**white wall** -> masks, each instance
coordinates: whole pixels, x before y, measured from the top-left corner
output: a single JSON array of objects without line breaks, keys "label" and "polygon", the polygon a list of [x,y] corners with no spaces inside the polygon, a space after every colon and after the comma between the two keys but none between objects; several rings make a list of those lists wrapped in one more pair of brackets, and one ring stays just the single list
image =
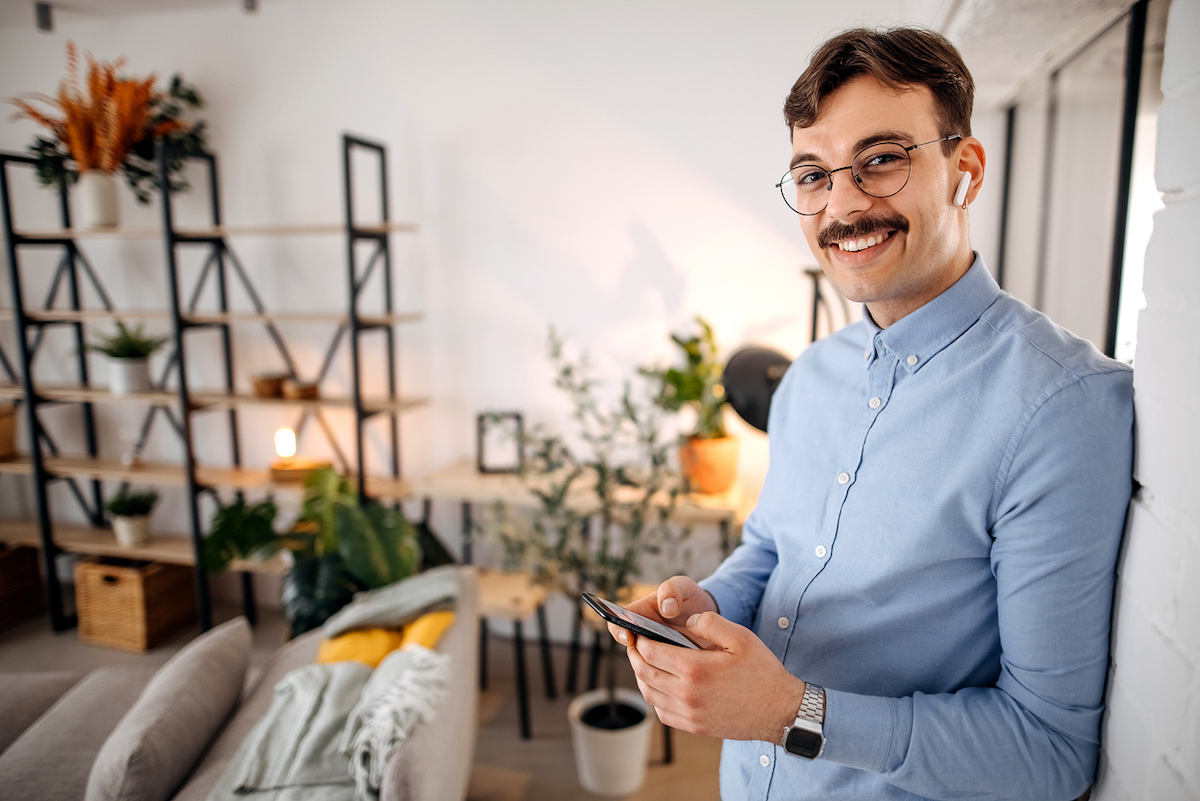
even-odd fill
[{"label": "white wall", "polygon": [[1114,624],[1113,665],[1109,686],[1100,777],[1093,797],[1102,801],[1197,801],[1200,797],[1200,496],[1196,491],[1195,457],[1200,450],[1200,424],[1196,417],[1196,398],[1200,391],[1200,353],[1194,335],[1200,324],[1200,273],[1193,243],[1200,220],[1200,165],[1189,155],[1194,149],[1200,113],[1200,4],[1193,0],[1175,0],[1170,11],[1162,84],[1164,99],[1158,120],[1156,181],[1166,207],[1157,213],[1145,261],[1144,288],[1147,304],[1139,319],[1135,389],[1137,420],[1136,478],[1144,487],[1132,507],[1121,564]]}]

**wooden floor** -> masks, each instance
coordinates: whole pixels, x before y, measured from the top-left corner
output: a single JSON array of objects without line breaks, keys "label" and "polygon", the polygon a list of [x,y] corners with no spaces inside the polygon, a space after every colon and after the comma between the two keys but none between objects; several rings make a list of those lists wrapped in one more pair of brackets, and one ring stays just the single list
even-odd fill
[{"label": "wooden floor", "polygon": [[[557,801],[598,798],[582,790],[576,777],[566,712],[570,699],[562,693],[567,663],[567,648],[554,647],[558,700],[546,699],[537,645],[527,644],[526,659],[530,691],[532,740],[521,740],[513,678],[513,657],[511,639],[491,636],[488,643],[489,687],[480,697],[480,726],[469,796],[470,801]],[[162,664],[195,635],[195,630],[185,631],[143,655],[81,643],[73,630],[55,634],[50,631],[47,617],[43,616],[0,632],[0,673],[48,670],[90,670],[106,664]],[[663,747],[662,729],[656,722],[650,763],[644,788],[627,798],[637,801],[702,801],[719,798],[717,779],[720,742],[673,731],[673,762],[662,765]],[[285,627],[277,611],[262,609],[256,632],[250,670],[259,671],[283,639]],[[217,607],[213,619],[219,623],[238,614],[237,608]],[[622,659],[622,685],[634,687],[628,664]]]}]

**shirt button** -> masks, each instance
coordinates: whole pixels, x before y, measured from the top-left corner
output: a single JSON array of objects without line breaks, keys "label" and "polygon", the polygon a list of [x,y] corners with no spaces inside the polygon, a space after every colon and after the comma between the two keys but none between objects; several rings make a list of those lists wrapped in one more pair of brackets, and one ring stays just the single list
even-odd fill
[{"label": "shirt button", "polygon": [[845,485],[849,482],[850,478],[849,473],[843,472],[837,476],[837,480],[839,484]]},{"label": "shirt button", "polygon": [[865,350],[863,355],[865,360],[870,358],[872,354],[872,350],[870,349],[866,349],[868,350]]},{"label": "shirt button", "polygon": [[820,545],[815,548],[815,555],[819,558],[823,558],[827,555],[827,551],[826,546]]},{"label": "shirt button", "polygon": [[915,366],[919,361],[917,355],[911,355],[907,357],[907,364],[910,366]]},{"label": "shirt button", "polygon": [[869,400],[869,407],[872,409],[878,409],[881,405],[881,399],[877,397],[874,397]]},{"label": "shirt button", "polygon": [[768,767],[770,763],[770,760],[768,756],[764,754],[765,755],[761,755],[759,760],[761,765],[764,767]]},{"label": "shirt button", "polygon": [[786,629],[789,627],[790,623],[789,619],[785,616],[778,619],[778,626],[782,629]]}]

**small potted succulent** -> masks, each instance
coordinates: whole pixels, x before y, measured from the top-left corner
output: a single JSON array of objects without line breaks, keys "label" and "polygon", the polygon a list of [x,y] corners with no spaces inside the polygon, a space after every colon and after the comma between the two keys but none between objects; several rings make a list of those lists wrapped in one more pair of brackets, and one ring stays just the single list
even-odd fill
[{"label": "small potted succulent", "polygon": [[141,492],[130,492],[128,487],[124,487],[104,504],[104,508],[111,516],[114,533],[119,544],[125,547],[133,547],[147,542],[150,534],[149,524],[151,511],[158,499],[158,493],[152,490]]},{"label": "small potted succulent", "polygon": [[656,403],[665,410],[677,412],[686,407],[694,408],[696,419],[694,430],[683,438],[679,453],[682,472],[693,490],[705,494],[717,494],[727,491],[734,484],[737,474],[738,440],[726,433],[723,416],[727,399],[722,380],[723,373],[712,328],[704,319],[698,316],[695,320],[700,331],[688,337],[672,334],[671,339],[683,352],[684,364],[666,369],[642,368],[642,374],[661,382]]},{"label": "small potted succulent", "polygon": [[116,334],[101,337],[99,342],[91,344],[88,349],[107,355],[110,361],[110,386],[112,394],[116,396],[152,391],[154,387],[149,371],[149,357],[169,340],[169,336],[153,337],[145,335],[141,325],[131,329],[118,319]]}]

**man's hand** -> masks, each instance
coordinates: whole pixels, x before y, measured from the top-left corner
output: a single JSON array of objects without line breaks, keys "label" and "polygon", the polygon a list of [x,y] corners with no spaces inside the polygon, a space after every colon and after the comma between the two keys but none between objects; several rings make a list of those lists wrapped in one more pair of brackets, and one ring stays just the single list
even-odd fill
[{"label": "man's hand", "polygon": [[[717,606],[711,595],[690,578],[685,576],[675,576],[663,582],[655,593],[645,596],[625,606],[631,611],[684,632],[689,633],[683,624],[693,615],[705,612],[717,612]],[[633,646],[636,636],[626,629],[610,623],[608,627],[611,635],[625,646]]]},{"label": "man's hand", "polygon": [[691,615],[684,630],[694,639],[710,641],[710,649],[698,651],[639,637],[627,651],[644,698],[654,707],[664,725],[698,734],[727,739],[779,742],[785,726],[791,725],[801,704],[805,683],[790,673],[763,642],[748,629],[720,617],[714,610]]}]

